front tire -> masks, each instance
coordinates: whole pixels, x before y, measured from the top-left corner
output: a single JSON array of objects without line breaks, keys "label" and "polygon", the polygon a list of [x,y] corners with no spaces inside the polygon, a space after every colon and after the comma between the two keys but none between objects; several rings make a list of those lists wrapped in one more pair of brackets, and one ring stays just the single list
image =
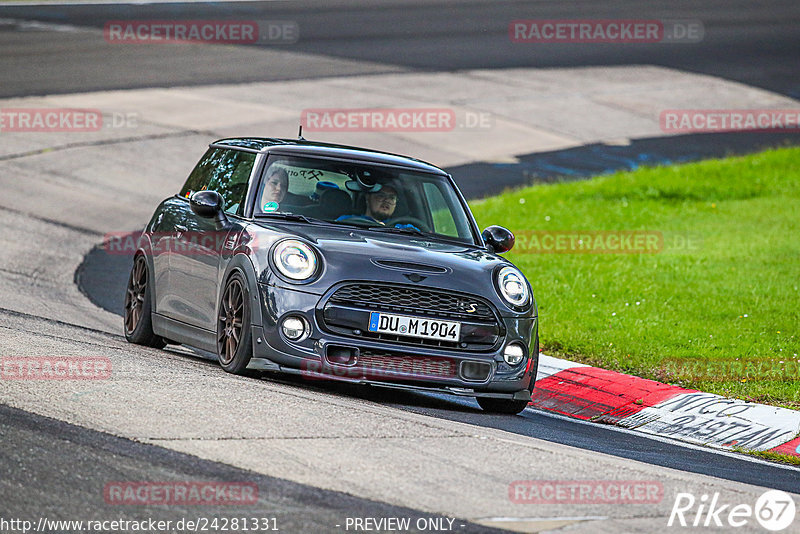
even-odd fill
[{"label": "front tire", "polygon": [[142,253],[134,257],[134,264],[131,271],[125,297],[124,323],[125,337],[128,342],[160,349],[166,346],[165,341],[153,332],[151,312],[152,306],[152,294],[146,258]]},{"label": "front tire", "polygon": [[239,272],[232,275],[225,284],[219,308],[217,331],[217,352],[220,365],[225,371],[235,374],[245,374],[246,368],[252,357],[252,336],[250,324],[250,312],[249,295],[246,282]]},{"label": "front tire", "polygon": [[526,408],[530,401],[526,400],[512,400],[482,397],[478,397],[477,401],[483,410],[490,413],[511,415],[515,415],[521,413]]}]

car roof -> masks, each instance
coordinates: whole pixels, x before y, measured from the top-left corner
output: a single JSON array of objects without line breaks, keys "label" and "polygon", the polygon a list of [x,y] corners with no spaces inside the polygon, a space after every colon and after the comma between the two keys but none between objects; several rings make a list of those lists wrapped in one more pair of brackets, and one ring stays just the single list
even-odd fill
[{"label": "car roof", "polygon": [[398,166],[429,173],[448,175],[445,171],[429,163],[410,157],[358,147],[296,139],[246,137],[244,138],[227,138],[216,141],[211,145],[224,146],[266,152],[296,153],[298,155],[313,155],[358,160],[388,165]]}]

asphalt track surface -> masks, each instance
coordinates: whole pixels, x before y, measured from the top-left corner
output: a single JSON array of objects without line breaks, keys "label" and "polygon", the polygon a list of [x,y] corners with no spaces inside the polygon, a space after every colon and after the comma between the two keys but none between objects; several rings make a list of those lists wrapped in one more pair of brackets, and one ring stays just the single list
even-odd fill
[{"label": "asphalt track surface", "polygon": [[[231,19],[295,21],[299,27],[300,39],[294,44],[261,45],[260,49],[303,52],[317,56],[290,61],[225,46],[194,47],[166,54],[156,45],[121,46],[104,43],[101,35],[62,33],[59,39],[43,41],[36,32],[15,32],[13,23],[0,24],[0,70],[3,74],[0,97],[109,89],[279,80],[403,70],[447,71],[480,68],[555,67],[652,64],[716,76],[800,98],[800,79],[796,70],[800,51],[800,4],[793,0],[708,0],[647,1],[623,0],[614,2],[541,0],[536,2],[451,0],[369,0],[318,2],[248,2],[86,5],[0,6],[0,18],[41,21],[101,29],[110,20]],[[518,19],[615,19],[700,20],[706,33],[701,43],[649,44],[513,44],[509,37],[508,22]],[[346,59],[369,64],[349,64]]]},{"label": "asphalt track surface", "polygon": [[768,486],[775,489],[796,492],[800,486],[797,470],[789,468],[776,469],[774,465],[763,463],[754,463],[740,457],[728,456],[722,461],[717,453],[701,448],[690,448],[673,442],[656,440],[642,434],[638,434],[591,423],[578,422],[542,411],[529,408],[518,416],[494,416],[483,413],[474,401],[450,396],[411,392],[382,391],[377,388],[370,388],[362,392],[350,388],[350,393],[413,412],[456,421],[499,429],[552,442],[685,471],[713,476],[740,482]]},{"label": "asphalt track surface", "polygon": [[[18,23],[0,23],[0,72],[4,73],[0,96],[18,96],[109,89],[276,80],[411,70],[445,70],[529,66],[541,67],[599,65],[656,64],[724,77],[798,98],[800,91],[797,62],[800,57],[800,3],[786,1],[761,3],[747,2],[659,2],[577,3],[547,2],[389,2],[327,3],[324,8],[304,2],[183,5],[0,7],[0,18],[31,20],[99,28],[109,19],[240,18],[295,20],[301,28],[301,41],[279,48],[318,55],[254,68],[251,55],[263,52],[211,45],[164,56],[158,48],[96,46],[97,35],[65,32],[63,40],[42,42],[35,32],[16,31]],[[0,431],[4,446],[0,459],[5,475],[0,485],[6,508],[37,517],[48,510],[90,511],[97,506],[97,486],[109,480],[168,479],[200,475],[212,480],[252,479],[264,493],[263,513],[282,517],[292,528],[330,530],[330,522],[347,515],[417,517],[421,513],[272,478],[0,406]],[[492,428],[685,471],[797,492],[800,488],[797,470],[729,456],[589,424],[577,423],[530,410],[515,418],[483,415],[472,400],[335,385],[314,385],[321,392],[360,398],[415,413]],[[664,162],[750,151],[787,142],[786,135],[736,134],[665,140],[634,141],[632,148],[588,147],[544,155],[531,155],[512,167],[478,163],[451,170],[465,176],[491,173],[513,185],[521,174],[546,180],[565,175],[576,178],[642,163],[640,153]],[[706,33],[702,46],[684,44],[623,47],[616,45],[555,45],[542,51],[508,42],[507,21],[519,18],[658,18],[702,20]],[[115,258],[119,265],[93,264],[93,251],[75,275],[93,302],[116,313],[130,258]],[[182,509],[158,510],[160,520],[185,515]],[[472,198],[487,193],[486,189],[464,187]],[[488,528],[465,523],[465,531],[484,531]],[[607,154],[607,165],[597,165],[598,153]],[[269,376],[264,379],[292,383],[288,378]],[[72,482],[78,472],[84,481],[76,487]],[[38,451],[35,457],[14,451]],[[141,509],[129,514],[149,515]]]},{"label": "asphalt track surface", "polygon": [[[690,447],[669,440],[661,441],[645,435],[589,423],[578,422],[529,408],[519,416],[498,416],[485,414],[473,400],[433,394],[359,387],[342,384],[333,384],[325,386],[309,386],[308,382],[266,372],[263,379],[316,388],[327,393],[350,395],[412,412],[481,426],[485,426],[553,442],[662,466],[747,483],[763,485],[787,491],[797,491],[800,487],[800,471],[730,455],[723,456],[703,448]],[[76,274],[76,282],[84,294],[97,305],[121,316],[123,305],[123,293],[131,262],[130,256],[108,255],[99,246],[90,252]]]},{"label": "asphalt track surface", "polygon": [[[140,521],[155,518],[160,521],[198,520],[198,510],[192,506],[165,506],[158,504],[122,507],[99,497],[104,495],[103,488],[110,481],[125,481],[145,478],[178,482],[190,479],[222,484],[233,482],[255,488],[256,502],[239,505],[221,504],[203,508],[202,517],[231,517],[267,518],[285,532],[315,532],[336,530],[346,517],[410,517],[412,526],[418,519],[436,516],[270,477],[150,445],[138,443],[0,405],[0,435],[4,437],[0,460],[5,465],[16,466],[5,471],[0,486],[4,510],[14,510],[17,516],[61,518],[65,510],[77,520],[105,520],[109,518]],[[456,519],[460,532],[503,532]]]}]

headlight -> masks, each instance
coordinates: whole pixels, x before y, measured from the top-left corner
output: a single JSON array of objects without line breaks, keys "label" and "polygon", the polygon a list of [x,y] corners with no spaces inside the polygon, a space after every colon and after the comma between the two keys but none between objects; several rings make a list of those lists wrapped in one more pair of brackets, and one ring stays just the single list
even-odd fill
[{"label": "headlight", "polygon": [[511,305],[520,307],[525,306],[530,302],[530,295],[527,283],[524,277],[516,268],[507,266],[499,270],[497,276],[497,286],[502,297]]},{"label": "headlight", "polygon": [[293,280],[303,281],[308,279],[316,273],[318,263],[316,254],[310,246],[298,240],[288,239],[278,243],[273,250],[273,262],[282,275]]}]

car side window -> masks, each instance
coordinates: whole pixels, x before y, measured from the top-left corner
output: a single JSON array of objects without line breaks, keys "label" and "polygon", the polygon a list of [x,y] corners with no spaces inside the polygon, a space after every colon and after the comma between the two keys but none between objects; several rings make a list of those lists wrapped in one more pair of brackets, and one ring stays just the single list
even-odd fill
[{"label": "car side window", "polygon": [[216,191],[222,195],[225,200],[223,210],[230,214],[241,215],[243,211],[243,206],[252,169],[255,162],[256,154],[235,150],[225,150],[218,160],[215,170],[207,189]]},{"label": "car side window", "polygon": [[215,166],[216,161],[223,149],[218,149],[210,148],[199,161],[187,179],[179,193],[180,196],[187,198],[193,193],[197,191],[208,189],[208,185]]},{"label": "car side window", "polygon": [[460,234],[450,209],[441,191],[437,185],[433,183],[424,183],[423,188],[430,208],[434,226],[434,232],[445,235],[459,238]]},{"label": "car side window", "polygon": [[250,176],[255,160],[256,154],[232,149],[212,148],[200,160],[182,188],[180,195],[186,197],[199,190],[215,190],[224,197],[224,211],[230,214],[242,215],[243,211],[243,204]]}]

